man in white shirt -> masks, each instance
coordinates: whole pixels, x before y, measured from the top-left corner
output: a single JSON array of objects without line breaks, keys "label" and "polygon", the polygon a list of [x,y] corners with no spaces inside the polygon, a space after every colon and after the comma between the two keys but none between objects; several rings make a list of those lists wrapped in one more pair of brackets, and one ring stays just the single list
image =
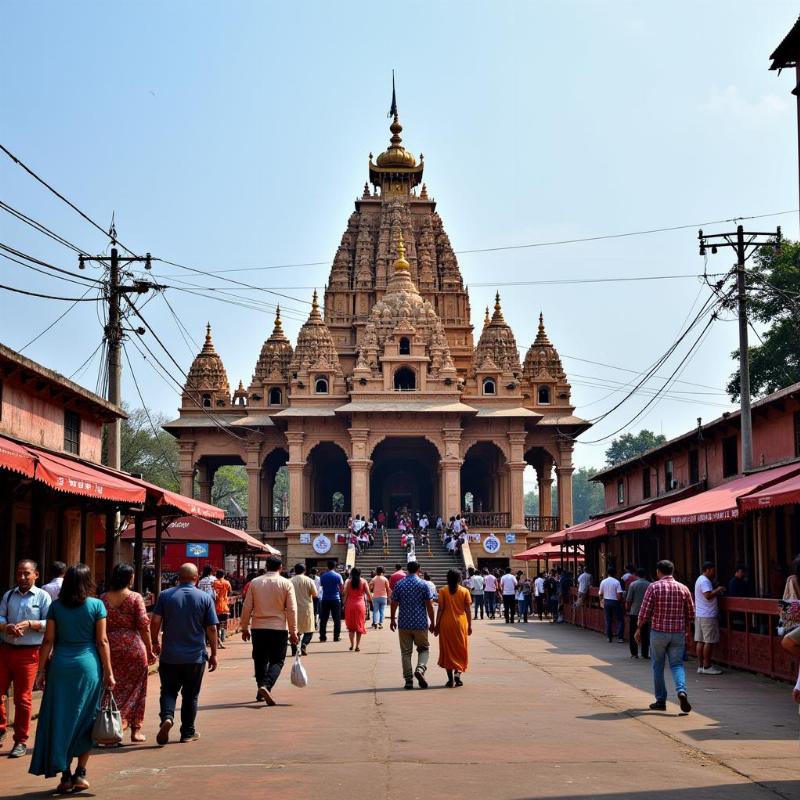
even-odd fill
[{"label": "man in white shirt", "polygon": [[[573,607],[573,623],[581,627],[585,627],[585,619],[586,607],[589,602],[589,593],[592,583],[592,577],[588,565],[584,565],[583,571],[578,578],[578,595],[575,603]],[[576,620],[578,609],[581,609],[581,622],[579,625]]]},{"label": "man in white shirt", "polygon": [[537,576],[534,582],[534,592],[535,612],[538,616],[539,620],[543,620],[545,593],[545,581],[542,573],[540,572]]},{"label": "man in white shirt", "polygon": [[695,625],[696,654],[699,664],[697,672],[702,675],[721,675],[722,671],[710,663],[714,644],[718,643],[720,639],[718,597],[725,593],[725,588],[721,586],[715,589],[712,584],[716,574],[716,568],[713,562],[708,561],[703,564],[702,571],[695,584],[695,606],[696,610]]},{"label": "man in white shirt", "polygon": [[497,580],[495,576],[489,572],[487,568],[483,568],[484,594],[484,603],[487,615],[491,619],[495,619],[497,593]]},{"label": "man in white shirt", "polygon": [[511,566],[505,568],[505,573],[500,579],[500,585],[503,602],[505,624],[513,624],[515,620],[515,612],[517,581],[513,574],[511,574]]},{"label": "man in white shirt", "polygon": [[624,614],[622,586],[616,576],[616,569],[612,566],[607,569],[607,576],[599,585],[599,595],[605,616],[605,631],[608,642],[612,642],[613,636],[614,619],[616,616],[618,642],[624,643]]},{"label": "man in white shirt", "polygon": [[468,568],[469,577],[466,583],[467,587],[470,591],[474,601],[474,619],[478,619],[478,610],[482,620],[484,617],[484,577],[472,567]]},{"label": "man in white shirt", "polygon": [[42,590],[48,593],[53,601],[58,599],[63,581],[67,568],[66,563],[59,561],[54,561],[51,566],[51,572],[52,578],[48,583],[42,586]]}]

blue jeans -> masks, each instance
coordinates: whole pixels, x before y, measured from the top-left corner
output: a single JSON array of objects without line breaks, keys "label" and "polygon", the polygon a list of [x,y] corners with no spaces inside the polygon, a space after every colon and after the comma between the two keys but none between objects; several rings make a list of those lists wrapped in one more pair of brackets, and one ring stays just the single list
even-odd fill
[{"label": "blue jeans", "polygon": [[676,693],[686,692],[685,672],[683,662],[683,656],[685,644],[685,635],[681,632],[670,633],[652,630],[650,634],[650,646],[654,684],[655,697],[657,702],[666,702],[667,696],[667,690],[664,678],[665,659],[668,659]]},{"label": "blue jeans", "polygon": [[484,600],[486,612],[492,619],[495,615],[496,607],[496,602],[497,598],[495,592],[490,592],[486,591],[484,595]]},{"label": "blue jeans", "polygon": [[615,615],[617,619],[617,639],[624,639],[624,610],[621,602],[617,600],[612,600],[606,599],[604,602],[605,628],[606,637],[610,642],[613,637],[613,626]]},{"label": "blue jeans", "polygon": [[373,597],[372,602],[373,606],[372,611],[372,625],[383,624],[387,599],[386,597]]}]

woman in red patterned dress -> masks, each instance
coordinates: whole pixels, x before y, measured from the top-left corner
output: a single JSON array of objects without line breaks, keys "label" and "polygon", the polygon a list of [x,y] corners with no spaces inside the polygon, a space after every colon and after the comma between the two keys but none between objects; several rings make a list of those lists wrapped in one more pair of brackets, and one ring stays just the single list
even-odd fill
[{"label": "woman in red patterned dress", "polygon": [[147,741],[141,730],[144,718],[148,673],[148,665],[155,662],[151,640],[148,617],[142,596],[130,590],[134,577],[134,569],[130,564],[121,563],[114,567],[109,584],[109,590],[100,597],[107,610],[107,631],[114,674],[119,676],[114,692],[114,696],[122,718],[123,726],[131,729],[131,740],[135,743]]}]

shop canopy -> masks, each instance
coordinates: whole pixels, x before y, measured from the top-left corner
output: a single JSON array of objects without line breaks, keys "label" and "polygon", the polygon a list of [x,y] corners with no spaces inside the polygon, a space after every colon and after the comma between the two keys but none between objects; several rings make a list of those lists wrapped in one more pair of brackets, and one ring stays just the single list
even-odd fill
[{"label": "shop canopy", "polygon": [[32,454],[22,445],[10,439],[0,436],[0,468],[10,470],[18,473],[27,478],[33,478],[35,473],[36,461]]},{"label": "shop canopy", "polygon": [[680,525],[693,525],[708,522],[720,522],[739,518],[738,500],[787,478],[800,474],[800,462],[760,471],[734,479],[708,490],[662,506],[652,511],[645,510],[616,524],[616,531],[645,529],[654,524],[669,526]]},{"label": "shop canopy", "polygon": [[[269,554],[279,554],[278,550],[243,531],[237,530],[200,517],[190,516],[185,516],[173,520],[162,530],[162,542],[181,542],[220,543],[236,547],[244,548]],[[153,542],[156,538],[156,523],[151,521],[143,525],[143,540]],[[134,527],[130,526],[122,534],[122,539],[132,541],[135,537]]]},{"label": "shop canopy", "polygon": [[[558,546],[545,542],[514,555],[513,558],[521,560],[546,560],[560,558],[562,557],[568,560],[575,560],[575,553],[563,550]],[[579,549],[577,555],[577,561],[583,561],[583,551]]]},{"label": "shop canopy", "polygon": [[753,510],[800,503],[800,474],[796,474],[770,486],[749,494],[739,499],[739,509],[744,513]]},{"label": "shop canopy", "polygon": [[572,539],[572,537],[595,522],[595,519],[590,519],[570,527],[561,530],[545,537],[544,541],[552,545],[556,545]]}]

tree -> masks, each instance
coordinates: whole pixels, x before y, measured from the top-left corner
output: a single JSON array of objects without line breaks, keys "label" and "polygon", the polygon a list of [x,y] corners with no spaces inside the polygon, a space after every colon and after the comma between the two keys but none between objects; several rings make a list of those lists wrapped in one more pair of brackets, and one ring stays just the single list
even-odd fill
[{"label": "tree", "polygon": [[628,433],[614,439],[605,454],[608,466],[613,466],[643,453],[665,442],[667,438],[661,434],[657,435],[647,429],[643,429],[635,435]]},{"label": "tree", "polygon": [[160,427],[168,420],[165,415],[140,408],[132,409],[123,406],[129,417],[121,422],[121,469],[127,472],[141,474],[145,480],[172,491],[179,491],[178,468],[178,449],[176,440]]},{"label": "tree", "polygon": [[226,510],[230,516],[238,516],[240,511],[247,513],[248,505],[248,481],[245,467],[238,465],[227,465],[218,468],[215,473],[211,494],[211,503]]},{"label": "tree", "polygon": [[577,524],[602,511],[604,507],[604,489],[601,483],[590,480],[599,471],[593,468],[580,467],[573,473],[573,523]]},{"label": "tree", "polygon": [[[800,380],[800,242],[784,242],[778,252],[771,246],[762,247],[753,256],[752,266],[748,271],[748,313],[752,319],[769,326],[760,338],[761,342],[748,348],[750,367],[751,393],[755,396],[768,394]],[[731,375],[727,390],[732,400],[738,400],[740,392],[739,369]],[[739,362],[740,352],[738,348],[731,354],[734,360]]]},{"label": "tree", "polygon": [[539,512],[539,502],[538,493],[534,490],[524,493],[524,514],[527,516],[536,516]]},{"label": "tree", "polygon": [[289,502],[289,475],[287,466],[282,466],[277,470],[275,480],[273,492],[273,506],[272,513],[277,516],[288,516]]}]

